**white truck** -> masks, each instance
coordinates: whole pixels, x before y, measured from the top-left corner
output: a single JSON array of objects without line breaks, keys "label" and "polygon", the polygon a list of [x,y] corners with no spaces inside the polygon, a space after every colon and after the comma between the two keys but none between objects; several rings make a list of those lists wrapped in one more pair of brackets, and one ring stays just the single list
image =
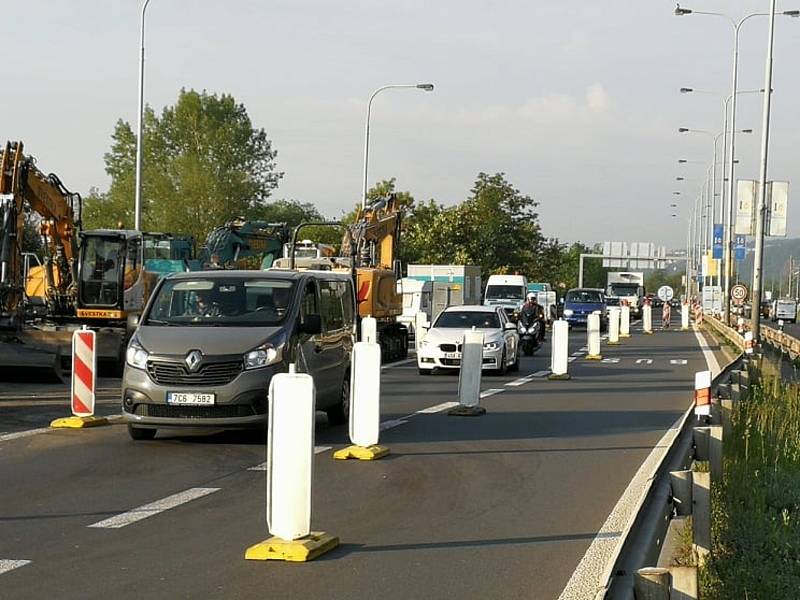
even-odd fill
[{"label": "white truck", "polygon": [[615,296],[619,297],[621,304],[624,300],[630,306],[631,314],[636,317],[640,317],[642,312],[643,300],[645,295],[644,278],[644,272],[609,272],[608,277],[607,294],[610,296]]},{"label": "white truck", "polygon": [[525,301],[528,283],[526,277],[521,275],[491,275],[488,279],[484,295],[484,300],[483,304],[487,306],[502,306],[506,313],[511,315],[519,309]]}]

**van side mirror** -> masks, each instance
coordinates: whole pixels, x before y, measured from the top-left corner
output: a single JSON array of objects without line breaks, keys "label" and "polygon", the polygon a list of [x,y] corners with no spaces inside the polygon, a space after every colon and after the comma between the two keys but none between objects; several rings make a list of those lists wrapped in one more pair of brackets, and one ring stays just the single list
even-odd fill
[{"label": "van side mirror", "polygon": [[139,325],[140,321],[140,314],[132,314],[128,316],[126,322],[126,331],[128,335],[132,335],[135,331]]},{"label": "van side mirror", "polygon": [[307,314],[302,319],[299,325],[299,332],[311,335],[316,335],[322,333],[322,322],[320,314]]}]

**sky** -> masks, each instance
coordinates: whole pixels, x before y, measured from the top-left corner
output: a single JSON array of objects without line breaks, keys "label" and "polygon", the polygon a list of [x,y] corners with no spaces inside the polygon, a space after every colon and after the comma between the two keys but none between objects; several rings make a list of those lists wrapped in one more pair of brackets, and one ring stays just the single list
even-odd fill
[{"label": "sky", "polygon": [[[315,203],[326,216],[336,217],[356,203],[361,193],[365,107],[371,91],[384,84],[433,82],[436,91],[388,90],[374,100],[371,125],[369,182],[396,177],[398,188],[450,206],[467,198],[478,172],[504,172],[514,186],[537,200],[543,234],[566,241],[643,241],[671,247],[685,246],[688,216],[712,158],[712,138],[705,134],[677,134],[678,126],[721,133],[724,99],[730,93],[733,31],[727,19],[706,15],[673,16],[674,2],[663,0],[577,0],[565,2],[502,0],[226,0],[152,0],[147,10],[145,98],[157,110],[174,103],[181,87],[230,94],[245,105],[255,126],[265,129],[278,152],[278,169],[286,173],[273,197]],[[0,28],[5,57],[0,110],[0,138],[23,141],[43,171],[56,172],[70,189],[82,192],[109,187],[103,160],[117,118],[136,123],[140,0],[28,0],[4,3]],[[800,55],[800,19],[777,17],[769,178],[800,182],[800,86],[795,59]],[[739,90],[763,89],[768,18],[755,16],[741,27]],[[738,178],[758,178],[762,93],[740,95],[737,128],[753,128],[754,133],[737,137]],[[687,1],[687,8],[728,14],[733,18],[769,10],[769,0]],[[789,236],[800,235],[800,220],[789,202]],[[712,93],[679,94],[680,86]],[[778,2],[779,10],[800,9],[787,1]],[[679,157],[696,162],[678,166]]]}]

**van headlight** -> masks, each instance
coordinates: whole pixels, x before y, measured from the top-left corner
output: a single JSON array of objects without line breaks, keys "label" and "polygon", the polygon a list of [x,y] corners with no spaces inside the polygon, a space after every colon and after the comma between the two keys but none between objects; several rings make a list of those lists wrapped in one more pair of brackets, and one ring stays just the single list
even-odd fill
[{"label": "van headlight", "polygon": [[255,369],[265,367],[279,362],[282,358],[282,346],[275,347],[271,344],[265,344],[252,350],[244,355],[244,366],[245,370]]},{"label": "van headlight", "polygon": [[563,314],[566,317],[573,316],[574,312],[572,309],[564,309]]},{"label": "van headlight", "polygon": [[126,353],[126,363],[131,367],[144,370],[146,367],[149,356],[149,354],[143,347],[135,335],[130,341]]}]

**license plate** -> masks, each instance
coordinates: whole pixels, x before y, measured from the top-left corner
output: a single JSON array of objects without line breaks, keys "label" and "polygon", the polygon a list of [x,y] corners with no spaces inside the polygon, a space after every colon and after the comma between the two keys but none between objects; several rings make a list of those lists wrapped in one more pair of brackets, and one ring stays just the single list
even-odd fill
[{"label": "license plate", "polygon": [[444,354],[444,358],[451,359],[459,359],[461,358],[461,354],[457,352],[445,352]]},{"label": "license plate", "polygon": [[183,393],[169,392],[167,395],[167,404],[176,405],[213,405],[215,402],[215,394],[207,393]]}]

